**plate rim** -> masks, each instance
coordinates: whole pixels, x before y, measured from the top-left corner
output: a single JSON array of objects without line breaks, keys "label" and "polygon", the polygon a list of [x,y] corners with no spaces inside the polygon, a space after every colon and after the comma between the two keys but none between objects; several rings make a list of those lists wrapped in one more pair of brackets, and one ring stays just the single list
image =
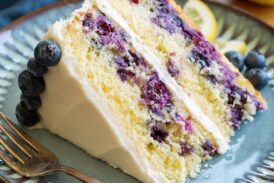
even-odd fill
[{"label": "plate rim", "polygon": [[217,1],[219,2],[212,0],[202,0],[209,4],[216,5],[220,7],[225,8],[232,11],[238,15],[242,15],[245,16],[258,23],[262,26],[270,31],[274,34],[274,25],[271,25],[267,23],[261,19],[257,17],[248,11],[238,7],[234,6],[229,6],[228,4],[224,4],[224,3]]},{"label": "plate rim", "polygon": [[[24,15],[13,21],[2,28],[0,30],[0,34],[12,29],[31,18],[32,18],[45,12],[50,10],[65,6],[65,5],[72,4],[79,2],[81,2],[81,0],[63,0],[65,1],[60,1],[50,4],[38,9]],[[269,24],[258,18],[254,15],[247,11],[238,7],[232,6],[219,2],[218,2],[211,0],[204,0],[206,3],[219,6],[220,7],[225,8],[239,15],[245,16],[260,24],[262,26],[267,29],[274,34],[274,25],[272,26]]]},{"label": "plate rim", "polygon": [[37,9],[22,16],[16,19],[0,29],[0,34],[1,34],[12,29],[30,19],[41,14],[50,10],[51,10],[65,6],[70,4],[74,4],[81,1],[82,0],[64,0],[60,1],[50,4],[47,5]]}]

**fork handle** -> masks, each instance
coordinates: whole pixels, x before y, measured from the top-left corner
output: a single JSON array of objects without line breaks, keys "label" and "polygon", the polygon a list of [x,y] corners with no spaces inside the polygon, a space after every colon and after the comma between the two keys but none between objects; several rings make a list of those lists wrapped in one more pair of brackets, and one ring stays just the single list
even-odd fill
[{"label": "fork handle", "polygon": [[5,177],[1,176],[0,177],[0,182],[3,183],[10,183]]},{"label": "fork handle", "polygon": [[62,165],[60,165],[55,171],[63,172],[78,179],[79,180],[85,183],[100,183],[102,182],[98,181],[91,177],[85,174],[74,168],[68,166]]}]

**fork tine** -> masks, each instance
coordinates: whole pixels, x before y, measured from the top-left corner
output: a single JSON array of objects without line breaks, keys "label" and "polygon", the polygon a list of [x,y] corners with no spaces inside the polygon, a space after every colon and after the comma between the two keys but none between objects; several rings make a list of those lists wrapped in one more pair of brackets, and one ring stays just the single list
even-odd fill
[{"label": "fork tine", "polygon": [[[4,148],[16,159],[23,164],[25,164],[24,160],[19,156],[17,155],[19,154],[14,151],[16,150],[12,150],[14,149],[9,146],[11,145],[7,145],[9,144],[2,138],[4,137],[0,137],[0,144],[3,145]],[[3,153],[5,152],[0,150],[2,154]]]},{"label": "fork tine", "polygon": [[38,148],[35,147],[35,145],[32,145],[34,144],[30,142],[31,137],[22,130],[16,127],[16,125],[11,122],[2,112],[0,112],[0,116],[7,125],[13,130],[14,130],[15,133],[25,141],[28,145],[32,147],[35,151],[40,152]]},{"label": "fork tine", "polygon": [[14,138],[13,135],[6,130],[2,124],[0,124],[0,129],[13,143],[23,152],[30,158],[32,158],[31,154],[28,152],[27,152],[26,148],[25,148],[15,140],[15,136]]},{"label": "fork tine", "polygon": [[4,152],[5,151],[0,150],[0,157],[5,163],[7,165],[12,169],[17,172],[19,172],[20,170],[20,174],[22,173],[19,168],[17,168],[22,166],[20,163],[22,162],[17,162],[12,159],[9,155]]}]

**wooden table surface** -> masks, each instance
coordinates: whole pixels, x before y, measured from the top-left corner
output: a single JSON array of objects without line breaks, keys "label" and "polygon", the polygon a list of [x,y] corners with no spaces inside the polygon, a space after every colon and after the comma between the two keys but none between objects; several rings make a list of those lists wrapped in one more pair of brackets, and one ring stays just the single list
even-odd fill
[{"label": "wooden table surface", "polygon": [[[214,1],[221,2],[225,4],[232,5],[230,6],[236,7],[249,13],[253,15],[262,20],[273,27],[274,29],[274,6],[265,6],[249,2],[245,0],[211,0]],[[268,0],[270,1],[274,1],[274,0]]]}]

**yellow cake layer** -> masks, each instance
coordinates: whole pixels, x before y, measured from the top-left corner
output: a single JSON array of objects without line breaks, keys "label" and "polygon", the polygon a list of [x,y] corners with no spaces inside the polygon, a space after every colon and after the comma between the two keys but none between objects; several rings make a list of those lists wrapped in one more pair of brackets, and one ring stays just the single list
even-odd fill
[{"label": "yellow cake layer", "polygon": [[[178,183],[184,180],[186,175],[195,176],[199,168],[201,161],[209,158],[201,147],[205,140],[205,138],[214,141],[214,137],[209,134],[199,123],[192,119],[196,127],[195,131],[189,135],[185,136],[181,130],[181,126],[172,123],[168,128],[169,135],[166,143],[160,144],[151,138],[149,132],[147,125],[147,120],[149,116],[146,107],[140,104],[140,88],[121,81],[116,72],[116,69],[109,63],[114,53],[107,49],[98,51],[91,48],[90,43],[91,37],[84,34],[82,24],[85,14],[80,12],[67,22],[65,36],[66,43],[61,43],[66,47],[64,51],[70,55],[76,63],[79,73],[83,78],[87,78],[104,100],[107,101],[107,105],[111,113],[110,115],[115,116],[118,120],[123,128],[123,133],[135,142],[136,147],[143,157],[147,159],[155,170],[164,173],[167,178]],[[180,148],[179,144],[182,139],[186,140],[189,144],[193,145],[195,149],[195,153],[184,157],[177,155]],[[180,106],[177,110],[184,115],[188,115],[188,111],[180,101],[175,101],[176,106]],[[89,12],[95,12],[95,9],[90,9]]]}]

